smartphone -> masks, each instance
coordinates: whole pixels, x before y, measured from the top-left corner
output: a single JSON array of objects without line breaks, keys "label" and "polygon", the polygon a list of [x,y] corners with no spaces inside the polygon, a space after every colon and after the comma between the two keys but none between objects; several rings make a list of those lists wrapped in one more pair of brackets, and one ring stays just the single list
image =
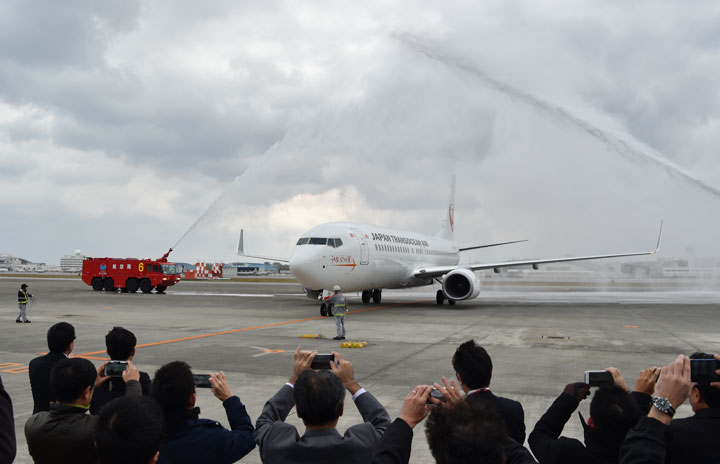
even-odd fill
[{"label": "smartphone", "polygon": [[720,381],[720,376],[716,375],[716,370],[720,369],[720,363],[715,359],[691,359],[691,381],[698,383],[707,383]]},{"label": "smartphone", "polygon": [[337,364],[336,361],[335,356],[331,354],[317,354],[314,358],[311,365],[311,369],[330,369],[330,362],[333,362]]},{"label": "smartphone", "polygon": [[199,388],[212,388],[212,386],[210,382],[210,375],[208,374],[193,374],[194,382],[195,386]]},{"label": "smartphone", "polygon": [[430,393],[427,403],[428,404],[433,404],[430,400],[431,398],[435,398],[441,401],[445,401],[445,398],[439,389],[433,388]]},{"label": "smartphone", "polygon": [[604,370],[590,370],[585,372],[585,383],[592,387],[596,387],[606,385],[613,385],[613,378],[611,373]]},{"label": "smartphone", "polygon": [[105,365],[104,372],[104,376],[117,377],[122,377],[123,372],[128,369],[127,361],[110,361]]}]

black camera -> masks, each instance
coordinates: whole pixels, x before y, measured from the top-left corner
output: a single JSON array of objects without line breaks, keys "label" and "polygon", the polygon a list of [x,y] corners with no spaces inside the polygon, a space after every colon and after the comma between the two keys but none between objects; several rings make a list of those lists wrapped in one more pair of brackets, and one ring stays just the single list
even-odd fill
[{"label": "black camera", "polygon": [[603,370],[590,370],[585,372],[585,383],[592,387],[597,387],[607,385],[613,385],[614,383],[612,375],[610,372]]},{"label": "black camera", "polygon": [[210,375],[208,374],[193,374],[194,382],[195,387],[202,388],[212,388],[212,384],[210,382]]},{"label": "black camera", "polygon": [[332,362],[337,365],[337,362],[333,354],[316,354],[311,364],[311,369],[330,369],[330,363]]},{"label": "black camera", "polygon": [[122,373],[128,369],[128,365],[127,361],[110,361],[105,365],[104,372],[104,376],[115,377],[122,377]]},{"label": "black camera", "polygon": [[690,359],[691,367],[691,381],[702,384],[708,384],[712,382],[720,382],[720,377],[716,372],[716,370],[720,369],[720,363],[715,359]]}]

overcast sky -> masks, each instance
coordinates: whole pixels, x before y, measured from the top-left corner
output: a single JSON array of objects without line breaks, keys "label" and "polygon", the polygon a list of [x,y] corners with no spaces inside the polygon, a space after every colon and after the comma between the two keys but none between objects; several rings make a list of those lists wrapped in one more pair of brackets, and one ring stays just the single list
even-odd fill
[{"label": "overcast sky", "polygon": [[52,264],[78,248],[90,256],[161,256],[215,202],[212,208],[179,244],[172,258],[179,261],[233,261],[239,230],[245,229],[247,251],[287,257],[299,234],[317,224],[335,220],[362,221],[435,234],[445,211],[450,174],[457,174],[456,234],[462,245],[529,238],[525,244],[473,253],[474,261],[653,249],[660,219],[666,219],[662,256],[719,256],[720,156],[720,3],[713,1],[396,1],[274,1],[4,0],[0,14],[0,252]]}]

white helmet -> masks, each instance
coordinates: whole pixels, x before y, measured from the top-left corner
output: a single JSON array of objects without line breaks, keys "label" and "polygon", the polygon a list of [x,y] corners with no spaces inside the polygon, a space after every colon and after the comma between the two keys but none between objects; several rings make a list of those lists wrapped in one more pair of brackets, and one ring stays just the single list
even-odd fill
[{"label": "white helmet", "polygon": [[334,284],[333,291],[341,291],[341,287],[340,286],[336,284],[335,286]]}]

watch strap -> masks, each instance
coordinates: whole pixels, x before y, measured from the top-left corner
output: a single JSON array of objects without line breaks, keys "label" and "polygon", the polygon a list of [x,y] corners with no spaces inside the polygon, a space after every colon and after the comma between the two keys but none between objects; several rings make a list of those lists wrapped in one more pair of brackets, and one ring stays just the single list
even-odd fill
[{"label": "watch strap", "polygon": [[674,416],[676,411],[670,402],[667,398],[659,397],[653,397],[652,402],[654,407],[659,410],[659,411],[672,417]]}]

